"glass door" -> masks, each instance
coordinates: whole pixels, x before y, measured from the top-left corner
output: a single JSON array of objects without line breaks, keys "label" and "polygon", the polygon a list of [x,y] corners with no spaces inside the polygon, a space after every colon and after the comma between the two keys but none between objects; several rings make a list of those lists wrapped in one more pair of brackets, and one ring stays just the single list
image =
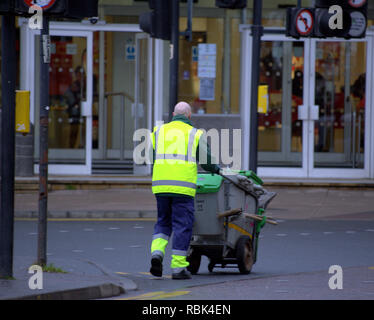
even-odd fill
[{"label": "glass door", "polygon": [[308,99],[309,66],[307,62],[309,58],[310,48],[310,42],[303,40],[297,41],[282,35],[265,34],[262,38],[260,64],[260,84],[268,86],[268,110],[264,113],[258,113],[258,173],[263,176],[293,176],[301,177],[307,175],[307,147],[308,119],[303,118],[302,107]]},{"label": "glass door", "polygon": [[[51,29],[50,94],[49,129],[49,174],[91,174],[92,146],[92,116],[93,94],[93,83],[92,32],[68,30],[55,30]],[[39,97],[40,93],[39,78],[39,42],[40,36],[35,36],[35,85],[35,154],[39,155],[39,141],[38,136],[39,128]]]},{"label": "glass door", "polygon": [[312,73],[314,80],[310,93],[313,98],[312,104],[317,107],[312,134],[313,161],[310,175],[317,177],[326,175],[340,177],[364,177],[369,175],[366,157],[367,149],[364,144],[369,130],[366,118],[368,114],[367,84],[369,78],[367,74],[368,66],[368,41],[332,41],[328,40],[320,41],[312,40],[313,56],[311,57]]},{"label": "glass door", "polygon": [[268,85],[269,103],[268,109],[266,113],[259,113],[258,123],[259,125],[259,165],[269,167],[302,167],[302,131],[303,125],[302,121],[298,119],[298,106],[303,104],[303,86],[304,64],[304,42],[300,41],[296,42],[288,41],[263,41],[261,49],[260,76],[260,83]]}]

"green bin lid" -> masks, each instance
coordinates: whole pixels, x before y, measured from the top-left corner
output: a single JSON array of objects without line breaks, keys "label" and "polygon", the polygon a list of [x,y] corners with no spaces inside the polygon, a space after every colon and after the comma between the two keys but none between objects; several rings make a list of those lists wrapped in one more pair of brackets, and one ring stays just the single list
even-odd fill
[{"label": "green bin lid", "polygon": [[250,170],[241,170],[237,172],[239,173],[239,174],[247,177],[252,180],[253,183],[259,185],[263,185],[263,181],[255,174],[256,173]]},{"label": "green bin lid", "polygon": [[219,175],[215,174],[198,174],[197,181],[197,193],[213,193],[218,192],[221,186],[223,178]]}]

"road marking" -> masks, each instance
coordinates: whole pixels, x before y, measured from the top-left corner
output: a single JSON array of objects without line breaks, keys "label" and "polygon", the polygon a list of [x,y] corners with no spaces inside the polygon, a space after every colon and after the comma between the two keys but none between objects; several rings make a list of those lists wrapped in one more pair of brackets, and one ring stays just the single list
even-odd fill
[{"label": "road marking", "polygon": [[59,230],[60,233],[68,233],[70,231],[66,230]]},{"label": "road marking", "polygon": [[275,293],[288,293],[288,291],[284,290],[275,290]]},{"label": "road marking", "polygon": [[355,234],[356,232],[357,231],[353,231],[349,230],[345,232],[348,234]]},{"label": "road marking", "polygon": [[33,232],[32,233],[28,233],[28,235],[37,235],[39,233]]},{"label": "road marking", "polygon": [[132,228],[137,229],[142,229],[145,227],[141,226],[135,226]]},{"label": "road marking", "polygon": [[162,294],[166,292],[162,291],[157,291],[155,292],[151,292],[143,294],[140,295],[127,298],[122,298],[117,300],[137,300],[148,299],[153,296],[161,295]]},{"label": "road marking", "polygon": [[121,228],[115,227],[109,227],[108,230],[118,230]]},{"label": "road marking", "polygon": [[374,232],[374,229],[367,229],[364,231],[370,232]]},{"label": "road marking", "polygon": [[275,281],[280,282],[287,282],[290,280],[286,279],[278,279]]},{"label": "road marking", "polygon": [[137,296],[126,298],[122,298],[117,300],[155,300],[162,299],[171,298],[183,295],[189,294],[191,292],[189,291],[174,291],[170,292],[160,291],[156,291],[158,292],[153,292],[147,293]]},{"label": "road marking", "polygon": [[109,248],[104,248],[104,250],[116,250],[114,248],[108,247]]},{"label": "road marking", "polygon": [[[154,277],[150,272],[137,272],[140,274],[148,276]],[[171,275],[163,275],[162,278],[166,278],[171,279]],[[158,279],[160,279],[160,277],[156,277]]]},{"label": "road marking", "polygon": [[72,252],[78,253],[82,253],[84,251],[82,250],[72,250]]},{"label": "road marking", "polygon": [[374,270],[374,267],[368,267],[369,270]]},{"label": "road marking", "polygon": [[123,275],[127,275],[130,273],[122,272],[115,272],[116,274]]},{"label": "road marking", "polygon": [[285,234],[279,233],[281,234],[276,234],[276,236],[278,236],[283,237],[288,235],[286,234]]},{"label": "road marking", "polygon": [[306,236],[310,235],[310,233],[300,233],[301,236]]},{"label": "road marking", "polygon": [[84,229],[83,230],[83,231],[88,232],[94,231],[95,230],[90,228],[86,228]]},{"label": "road marking", "polygon": [[128,247],[132,248],[139,248],[143,246],[141,245],[132,245]]},{"label": "road marking", "polygon": [[323,232],[323,234],[328,235],[329,234],[333,234],[335,232]]},{"label": "road marking", "polygon": [[190,293],[190,291],[173,291],[175,292],[170,292],[166,293],[156,296],[149,298],[151,300],[157,300],[162,299],[173,298],[179,296],[186,295]]}]

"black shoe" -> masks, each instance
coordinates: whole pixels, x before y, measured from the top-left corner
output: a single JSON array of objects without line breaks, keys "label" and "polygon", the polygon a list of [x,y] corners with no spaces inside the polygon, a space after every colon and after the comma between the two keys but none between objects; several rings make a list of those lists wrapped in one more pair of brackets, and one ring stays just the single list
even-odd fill
[{"label": "black shoe", "polygon": [[151,260],[151,264],[150,273],[154,276],[158,277],[162,277],[162,258],[159,256],[153,256]]},{"label": "black shoe", "polygon": [[191,279],[191,273],[185,269],[183,269],[183,270],[177,273],[172,273],[172,279],[179,280]]}]

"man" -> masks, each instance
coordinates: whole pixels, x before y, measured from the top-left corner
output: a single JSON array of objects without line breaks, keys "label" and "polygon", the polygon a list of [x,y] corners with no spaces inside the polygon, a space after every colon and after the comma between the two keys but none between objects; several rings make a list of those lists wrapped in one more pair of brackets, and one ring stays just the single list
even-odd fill
[{"label": "man", "polygon": [[201,164],[202,168],[213,173],[219,173],[220,168],[212,162],[209,148],[205,140],[201,138],[203,132],[194,128],[191,123],[191,106],[185,102],[180,102],[175,107],[172,122],[156,127],[152,135],[152,141],[154,153],[154,162],[152,182],[152,190],[156,197],[158,213],[158,220],[155,225],[151,249],[152,258],[150,271],[152,275],[162,277],[162,263],[170,236],[173,231],[172,262],[171,260],[172,279],[190,279],[191,275],[186,268],[190,263],[185,259],[191,238],[194,219],[194,199],[196,192],[197,170],[197,163],[199,159],[199,151],[205,152],[207,164]]}]

